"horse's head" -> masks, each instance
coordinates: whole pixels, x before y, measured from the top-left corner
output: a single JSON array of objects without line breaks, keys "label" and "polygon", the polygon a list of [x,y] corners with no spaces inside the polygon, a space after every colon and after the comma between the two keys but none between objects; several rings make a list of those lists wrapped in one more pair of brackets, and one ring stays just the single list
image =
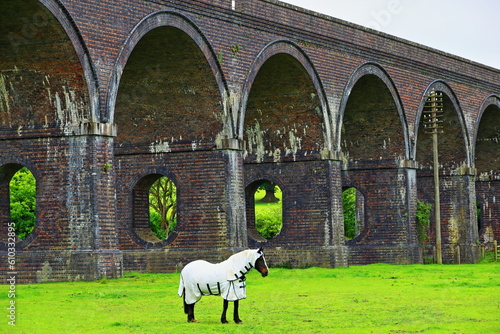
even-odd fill
[{"label": "horse's head", "polygon": [[258,257],[255,263],[255,269],[261,273],[262,277],[266,277],[267,276],[269,272],[262,247],[257,250],[257,255]]}]

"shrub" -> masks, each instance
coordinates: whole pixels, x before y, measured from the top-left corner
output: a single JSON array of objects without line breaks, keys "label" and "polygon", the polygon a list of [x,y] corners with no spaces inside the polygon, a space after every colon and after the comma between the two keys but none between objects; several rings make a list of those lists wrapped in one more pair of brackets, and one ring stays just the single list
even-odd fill
[{"label": "shrub", "polygon": [[255,225],[256,229],[261,236],[267,239],[271,239],[278,235],[282,228],[282,218],[281,205],[270,205],[264,208],[261,208],[255,212]]},{"label": "shrub", "polygon": [[344,221],[344,234],[347,240],[353,239],[356,235],[359,223],[356,219],[356,188],[349,188],[344,190],[342,194],[343,203]]},{"label": "shrub", "polygon": [[425,202],[421,201],[417,201],[416,219],[417,235],[420,243],[424,243],[428,237],[427,233],[430,225],[430,216],[432,204]]},{"label": "shrub", "polygon": [[167,230],[162,227],[162,221],[161,217],[159,213],[151,209],[150,210],[150,227],[153,233],[157,237],[161,240],[162,240],[166,239],[169,234],[175,229],[177,223],[176,220],[171,221],[168,227],[168,232],[167,234]]}]

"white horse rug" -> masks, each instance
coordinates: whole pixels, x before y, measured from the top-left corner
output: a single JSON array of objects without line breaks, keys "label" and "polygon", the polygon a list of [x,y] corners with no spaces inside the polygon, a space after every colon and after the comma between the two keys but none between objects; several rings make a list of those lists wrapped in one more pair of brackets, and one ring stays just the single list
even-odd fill
[{"label": "white horse rug", "polygon": [[180,279],[180,283],[178,293],[181,298],[185,293],[185,302],[188,304],[193,304],[200,300],[203,295],[219,295],[227,301],[234,301],[246,298],[246,280],[245,275],[254,267],[257,260],[263,254],[256,250],[246,250],[230,256],[225,262],[213,264],[203,260],[199,260],[188,263],[181,272]]}]

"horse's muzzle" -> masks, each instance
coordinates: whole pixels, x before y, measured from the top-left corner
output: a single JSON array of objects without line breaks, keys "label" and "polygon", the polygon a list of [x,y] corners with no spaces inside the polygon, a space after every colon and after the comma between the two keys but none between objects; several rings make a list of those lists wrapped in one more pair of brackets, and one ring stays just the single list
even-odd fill
[{"label": "horse's muzzle", "polygon": [[267,270],[262,272],[261,273],[262,277],[264,277],[268,276],[268,271]]}]

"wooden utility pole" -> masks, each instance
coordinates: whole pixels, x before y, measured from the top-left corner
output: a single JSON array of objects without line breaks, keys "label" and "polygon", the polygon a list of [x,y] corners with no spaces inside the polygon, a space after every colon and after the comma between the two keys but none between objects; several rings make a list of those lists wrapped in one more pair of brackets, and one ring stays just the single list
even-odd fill
[{"label": "wooden utility pole", "polygon": [[438,147],[438,134],[443,133],[442,128],[439,124],[442,123],[443,105],[443,96],[442,92],[435,92],[433,89],[427,99],[424,109],[424,127],[429,130],[428,133],[432,134],[433,148],[433,163],[434,185],[435,204],[436,254],[436,260],[438,264],[442,264],[441,228],[440,207],[440,195],[439,172],[439,162],[438,158],[439,154]]}]

